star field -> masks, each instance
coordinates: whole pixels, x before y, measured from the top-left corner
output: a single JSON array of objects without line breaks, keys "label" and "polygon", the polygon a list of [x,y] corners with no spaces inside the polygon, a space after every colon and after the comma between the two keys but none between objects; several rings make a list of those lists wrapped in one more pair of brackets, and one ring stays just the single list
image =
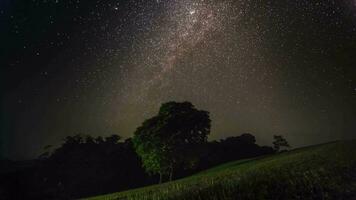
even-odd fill
[{"label": "star field", "polygon": [[46,144],[57,144],[67,135],[82,133],[97,135],[118,134],[129,138],[135,129],[144,120],[156,113],[161,103],[168,101],[190,101],[199,108],[209,110],[213,123],[211,140],[248,132],[252,133],[266,145],[270,142],[273,134],[284,134],[293,146],[298,146],[345,138],[352,138],[355,132],[356,62],[354,55],[356,48],[356,6],[354,1],[348,0],[301,1],[223,0],[113,0],[108,1],[56,0],[20,1],[4,1],[0,3],[1,31],[1,60],[3,64],[2,132],[0,147],[5,156],[24,158],[36,156]]}]

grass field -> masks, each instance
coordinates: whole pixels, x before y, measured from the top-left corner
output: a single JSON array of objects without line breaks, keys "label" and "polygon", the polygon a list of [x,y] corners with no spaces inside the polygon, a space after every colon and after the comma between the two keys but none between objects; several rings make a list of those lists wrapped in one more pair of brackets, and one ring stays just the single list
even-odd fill
[{"label": "grass field", "polygon": [[260,158],[230,162],[202,172],[190,177],[159,185],[155,185],[128,191],[88,198],[92,200],[112,200],[114,199],[125,200],[214,200],[251,199],[341,199],[356,199],[356,140],[351,141],[341,141],[320,145],[298,149],[292,151]]}]

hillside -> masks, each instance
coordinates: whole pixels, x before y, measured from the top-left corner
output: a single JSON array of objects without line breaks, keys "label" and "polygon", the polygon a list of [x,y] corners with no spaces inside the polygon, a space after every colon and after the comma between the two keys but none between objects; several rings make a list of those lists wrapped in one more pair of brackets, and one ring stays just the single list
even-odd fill
[{"label": "hillside", "polygon": [[92,200],[97,200],[128,199],[132,200],[145,199],[179,200],[204,199],[204,200],[213,199],[225,200],[226,199],[352,199],[356,197],[356,140],[351,141],[341,141],[298,149],[280,154],[253,159],[236,161],[227,163],[189,177],[168,183],[157,185],[116,193],[89,198]]}]

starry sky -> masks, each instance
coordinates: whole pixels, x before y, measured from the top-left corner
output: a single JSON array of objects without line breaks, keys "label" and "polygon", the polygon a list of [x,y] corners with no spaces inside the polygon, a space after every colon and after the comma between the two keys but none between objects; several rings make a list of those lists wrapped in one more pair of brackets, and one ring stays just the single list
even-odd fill
[{"label": "starry sky", "polygon": [[283,134],[294,147],[356,137],[356,0],[167,0],[98,0],[94,1],[74,0],[1,0],[0,5],[0,18],[1,116],[0,157],[19,159],[33,158],[43,151],[44,145],[59,145],[65,136],[80,133],[96,136],[118,134],[126,138],[131,136],[136,128],[146,119],[156,114],[161,103],[168,101],[191,101],[197,108],[209,111],[212,121],[211,140],[234,136],[249,132],[256,136],[258,143],[270,145],[273,134]]}]

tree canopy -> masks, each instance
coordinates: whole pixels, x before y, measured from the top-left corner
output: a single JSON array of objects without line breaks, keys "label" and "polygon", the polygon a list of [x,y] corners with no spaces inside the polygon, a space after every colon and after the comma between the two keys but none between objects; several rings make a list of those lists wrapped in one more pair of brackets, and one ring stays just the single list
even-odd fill
[{"label": "tree canopy", "polygon": [[192,162],[194,162],[194,156],[189,150],[195,145],[206,143],[208,134],[210,133],[211,121],[209,117],[209,113],[206,111],[196,109],[190,102],[184,102],[180,103],[176,102],[168,102],[161,105],[160,109],[157,115],[143,122],[143,124],[138,128],[134,134],[133,141],[136,151],[141,158],[142,159],[143,165],[147,172],[160,174],[161,180],[162,182],[162,176],[169,175],[170,180],[172,179],[174,168],[178,165],[183,165],[187,167],[192,166]]}]

